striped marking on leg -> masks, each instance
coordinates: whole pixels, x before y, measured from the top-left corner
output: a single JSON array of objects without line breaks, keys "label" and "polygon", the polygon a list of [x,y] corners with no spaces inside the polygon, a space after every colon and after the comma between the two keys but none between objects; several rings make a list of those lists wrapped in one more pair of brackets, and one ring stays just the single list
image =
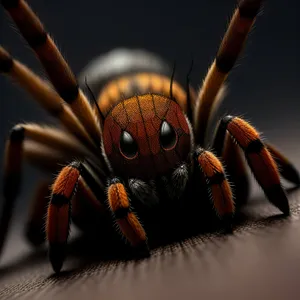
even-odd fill
[{"label": "striped marking on leg", "polygon": [[49,244],[49,258],[55,272],[60,272],[65,256],[65,248],[69,234],[71,213],[71,199],[75,192],[80,174],[78,168],[79,164],[71,164],[71,165],[64,167],[56,179],[52,187],[52,193],[50,203],[48,208],[46,229],[47,237]]},{"label": "striped marking on leg", "polygon": [[236,62],[245,45],[248,35],[252,28],[258,13],[262,5],[263,0],[245,0],[239,1],[239,5],[234,12],[220,46],[215,59],[211,65],[204,80],[197,99],[194,118],[195,140],[198,144],[203,145],[205,138],[208,124],[211,116],[214,111],[215,105],[219,91],[223,85],[229,74]]},{"label": "striped marking on leg", "polygon": [[[259,134],[254,127],[244,120],[238,117],[226,116],[228,117],[223,118],[218,131],[216,137],[222,139],[222,134],[226,134],[226,129],[243,150],[247,161],[257,181],[264,191],[269,200],[287,216],[290,212],[288,200],[284,190],[281,185],[279,172],[276,164],[271,154],[262,141]],[[220,146],[220,142],[216,141],[216,145]]]},{"label": "striped marking on leg", "polygon": [[212,153],[201,148],[200,148],[194,153],[201,170],[205,176],[207,184],[211,192],[212,201],[216,211],[218,215],[222,218],[227,218],[227,216],[232,216],[235,210],[235,208],[232,191],[229,183],[226,177],[224,169],[219,159]]},{"label": "striped marking on leg", "polygon": [[135,247],[146,244],[146,234],[142,226],[136,216],[131,210],[131,209],[127,193],[123,184],[117,179],[113,179],[110,184],[108,188],[108,203],[111,210],[121,231],[130,243]]},{"label": "striped marking on leg", "polygon": [[86,97],[79,88],[76,78],[66,61],[61,54],[54,42],[46,31],[43,25],[37,16],[30,7],[25,0],[12,1],[6,0],[2,0],[2,4],[14,21],[21,33],[41,62],[49,77],[53,85],[62,99],[69,104],[72,110],[87,130],[87,131],[97,146],[99,146],[101,141],[101,131],[92,108]]}]

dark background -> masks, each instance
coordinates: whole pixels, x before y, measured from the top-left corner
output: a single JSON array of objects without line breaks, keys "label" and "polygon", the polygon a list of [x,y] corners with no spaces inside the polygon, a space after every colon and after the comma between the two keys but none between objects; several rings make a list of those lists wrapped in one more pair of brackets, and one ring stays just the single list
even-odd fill
[{"label": "dark background", "polygon": [[[73,1],[69,0],[59,1],[32,0],[28,2],[37,13],[65,56],[74,72],[78,74],[91,59],[115,47],[125,47],[144,48],[157,53],[171,62],[176,60],[178,74],[183,78],[189,67],[192,54],[195,62],[191,81],[195,87],[199,87],[210,64],[213,59],[237,1],[212,0],[192,1],[108,1]],[[278,145],[299,167],[300,131],[300,115],[299,82],[300,50],[299,33],[300,29],[299,12],[299,3],[295,0],[275,0],[266,2],[263,14],[258,17],[254,30],[248,40],[246,49],[229,79],[229,93],[222,105],[222,113],[240,114],[250,121],[272,142]],[[52,121],[29,96],[5,78],[0,77],[0,157],[3,157],[4,143],[10,128],[15,124],[23,121],[46,122]],[[31,51],[12,27],[9,19],[1,8],[0,13],[0,43],[17,58],[43,76],[43,72]],[[23,212],[30,195],[38,174],[32,168],[27,168],[22,194],[18,202],[18,211]],[[4,254],[8,259],[15,250],[8,245]],[[14,218],[16,222],[23,221],[23,213]],[[19,230],[14,239],[21,239]]]},{"label": "dark background", "polygon": [[[91,59],[115,47],[125,47],[144,48],[159,54],[171,63],[176,59],[178,75],[184,78],[189,68],[192,55],[195,62],[191,80],[195,87],[199,87],[216,52],[236,2],[216,0],[175,2],[171,1],[68,1],[29,1],[29,2],[53,37],[75,73],[77,75]],[[300,22],[298,16],[299,7],[296,0],[282,1],[266,1],[263,14],[259,17],[248,41],[246,49],[229,79],[229,93],[222,106],[222,110],[234,114],[241,114],[250,121],[271,140],[280,135],[292,141],[298,138],[300,129],[299,71],[300,61],[300,45],[299,38]],[[24,91],[1,76],[0,81],[1,101],[0,156],[3,156],[3,146],[9,130],[14,124],[24,121],[47,122],[51,119]],[[40,75],[45,76],[42,69],[29,48],[15,31],[2,9],[0,17],[0,26],[1,44],[17,58],[29,66]],[[29,174],[27,173],[28,182],[24,186],[30,188]],[[289,147],[282,143],[282,149]]]}]

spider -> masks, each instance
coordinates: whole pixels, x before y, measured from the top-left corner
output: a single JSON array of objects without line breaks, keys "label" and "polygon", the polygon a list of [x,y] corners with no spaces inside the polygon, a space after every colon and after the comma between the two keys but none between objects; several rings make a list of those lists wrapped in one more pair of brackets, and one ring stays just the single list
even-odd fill
[{"label": "spider", "polygon": [[[262,1],[256,0],[239,1],[215,58],[210,67],[198,93],[191,87],[188,76],[185,85],[178,82],[164,61],[154,54],[141,50],[115,50],[92,62],[82,73],[78,81],[36,15],[24,0],[1,0],[2,5],[11,17],[45,69],[53,86],[39,77],[31,70],[11,56],[4,48],[0,47],[0,72],[18,82],[41,105],[54,117],[58,119],[64,128],[27,124],[19,124],[13,127],[6,144],[4,178],[4,204],[0,226],[0,248],[3,246],[14,204],[19,192],[21,181],[21,169],[23,158],[47,171],[60,170],[51,187],[50,200],[46,198],[49,189],[43,185],[39,187],[37,195],[33,200],[32,213],[27,225],[27,237],[35,246],[44,242],[43,217],[46,213],[46,236],[49,248],[49,259],[55,272],[60,272],[64,261],[71,220],[75,221],[84,212],[83,203],[88,203],[99,219],[104,215],[114,221],[119,232],[134,249],[149,255],[148,239],[141,216],[153,206],[159,209],[165,207],[167,212],[175,208],[181,209],[181,204],[194,202],[209,203],[227,231],[231,231],[233,217],[239,199],[246,199],[248,185],[244,158],[269,201],[285,215],[290,215],[288,199],[282,186],[280,176],[295,184],[300,184],[299,175],[289,160],[273,146],[263,141],[256,129],[241,117],[228,115],[222,118],[215,127],[215,134],[208,150],[208,127],[216,111],[216,104],[221,98],[225,81],[239,56],[262,5]],[[88,98],[95,94],[94,105]],[[155,222],[156,216],[153,212],[150,218]],[[60,168],[59,163],[66,163]]]}]

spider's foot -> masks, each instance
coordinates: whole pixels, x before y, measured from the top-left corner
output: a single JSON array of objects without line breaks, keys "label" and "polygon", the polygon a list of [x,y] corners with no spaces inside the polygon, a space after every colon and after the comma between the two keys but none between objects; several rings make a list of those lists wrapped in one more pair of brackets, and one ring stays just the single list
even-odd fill
[{"label": "spider's foot", "polygon": [[65,244],[57,243],[53,244],[50,244],[49,247],[49,258],[53,269],[56,274],[60,273],[65,257]]},{"label": "spider's foot", "polygon": [[266,195],[274,206],[275,205],[285,216],[289,216],[290,214],[290,208],[288,199],[286,194],[284,190],[280,184],[275,184],[277,185],[274,185],[270,188],[265,190],[265,193]]}]

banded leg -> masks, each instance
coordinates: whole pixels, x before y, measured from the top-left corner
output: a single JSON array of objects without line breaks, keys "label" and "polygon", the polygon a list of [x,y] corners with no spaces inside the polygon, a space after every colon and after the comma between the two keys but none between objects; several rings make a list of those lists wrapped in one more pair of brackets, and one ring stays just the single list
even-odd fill
[{"label": "banded leg", "polygon": [[64,167],[57,177],[52,187],[52,191],[47,214],[46,232],[49,245],[49,258],[53,268],[56,273],[60,272],[65,258],[65,250],[69,234],[71,217],[71,199],[75,193],[80,175],[79,167],[80,163],[72,163],[71,165]]},{"label": "banded leg", "polygon": [[[32,124],[18,124],[12,130],[9,139],[6,144],[5,154],[4,177],[4,183],[3,187],[4,201],[0,223],[0,253],[2,250],[7,233],[15,202],[20,190],[21,180],[22,162],[24,158],[31,162],[35,165],[49,171],[56,171],[58,168],[58,163],[65,163],[65,159],[72,159],[72,155],[81,157],[84,156],[85,149],[79,145],[73,138],[64,133],[52,128],[42,127]],[[28,138],[33,141],[24,140]],[[50,147],[45,147],[46,144]]]},{"label": "banded leg", "polygon": [[95,146],[93,142],[85,129],[74,114],[70,109],[69,106],[63,103],[60,97],[49,85],[23,64],[11,57],[9,53],[0,46],[0,72],[10,77],[14,80],[18,82],[20,86],[21,86],[32,95],[35,100],[49,113],[56,118],[75,136],[85,145],[87,145],[90,149],[94,150]]},{"label": "banded leg", "polygon": [[70,156],[84,157],[85,156],[92,155],[85,146],[80,144],[74,137],[67,133],[59,129],[52,127],[44,125],[40,125],[32,123],[28,123],[24,124],[21,123],[14,126],[11,132],[11,135],[16,134],[18,131],[21,137],[22,134],[23,138],[29,139],[37,142],[46,146],[51,147],[56,150],[66,153]]},{"label": "banded leg", "polygon": [[123,184],[116,178],[115,178],[110,181],[108,189],[108,204],[115,219],[122,233],[131,244],[134,247],[138,250],[140,254],[145,255],[149,255],[149,250],[147,245],[147,241],[146,234],[143,228],[135,214],[132,211],[129,200],[128,195]]},{"label": "banded leg", "polygon": [[[46,232],[47,238],[49,245],[49,258],[54,271],[58,273],[62,268],[66,253],[66,248],[69,232],[72,213],[71,212],[71,204],[76,202],[76,197],[82,195],[86,197],[84,200],[89,202],[97,212],[103,211],[103,206],[97,202],[100,200],[95,196],[94,190],[100,191],[96,195],[104,196],[104,192],[99,185],[95,181],[91,180],[92,176],[84,164],[76,161],[63,168],[55,180],[52,186],[52,191],[47,213]],[[94,185],[92,189],[90,184]]]},{"label": "banded leg", "polygon": [[1,3],[14,21],[23,36],[37,56],[47,73],[53,85],[62,99],[69,104],[72,110],[90,135],[97,146],[101,145],[101,131],[96,117],[91,106],[83,92],[79,89],[77,81],[73,73],[52,39],[46,31],[38,17],[32,10],[24,0],[2,0]]},{"label": "banded leg", "polygon": [[205,138],[210,117],[213,111],[215,103],[217,99],[217,94],[224,83],[244,47],[248,34],[252,28],[263,1],[261,0],[241,0],[231,19],[229,26],[225,34],[216,56],[204,80],[197,99],[194,118],[195,138],[195,142],[198,144],[203,145]]},{"label": "banded leg", "polygon": [[241,118],[230,116],[226,116],[221,121],[217,130],[214,142],[214,148],[218,156],[221,155],[224,145],[224,141],[227,131],[233,137],[244,152],[247,161],[257,181],[262,188],[269,201],[273,204],[286,215],[290,215],[290,210],[288,200],[284,190],[281,185],[279,172],[275,161],[267,148],[263,143],[258,132],[248,123]]},{"label": "banded leg", "polygon": [[211,198],[216,212],[223,222],[227,230],[231,230],[231,224],[233,215],[235,210],[235,206],[234,202],[231,188],[229,183],[226,177],[224,169],[221,162],[219,160],[212,152],[206,151],[202,148],[199,148],[195,151],[194,156],[197,161],[202,172],[205,177],[208,187],[211,193]]},{"label": "banded leg", "polygon": [[49,199],[50,193],[50,185],[49,181],[44,181],[39,183],[34,196],[31,202],[30,207],[28,218],[27,222],[25,226],[25,234],[28,241],[34,246],[38,246],[45,242],[46,238],[45,230],[44,225],[45,225],[44,218],[46,216]]}]

